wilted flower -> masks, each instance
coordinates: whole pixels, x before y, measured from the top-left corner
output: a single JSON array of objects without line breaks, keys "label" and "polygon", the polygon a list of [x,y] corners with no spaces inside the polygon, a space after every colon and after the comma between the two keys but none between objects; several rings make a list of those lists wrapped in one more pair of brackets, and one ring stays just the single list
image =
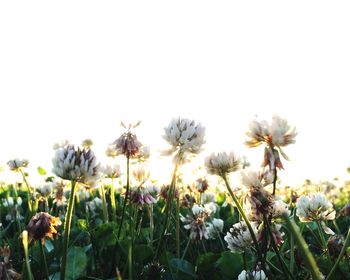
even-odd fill
[{"label": "wilted flower", "polygon": [[240,166],[240,161],[232,151],[229,155],[225,152],[220,152],[222,153],[216,153],[218,154],[213,153],[208,157],[206,158],[205,163],[206,168],[209,174],[221,176],[222,177],[231,172],[237,171],[238,170]]},{"label": "wilted flower", "polygon": [[130,129],[137,127],[140,123],[139,121],[137,124],[133,125],[129,124],[128,129],[122,122],[121,124],[125,129],[126,127],[128,131],[124,133],[116,140],[112,143],[114,146],[115,150],[118,155],[121,154],[125,155],[127,158],[134,157],[138,156],[140,152],[140,149],[142,146],[141,142],[138,141],[137,138],[136,134],[132,133]]},{"label": "wilted flower", "polygon": [[192,196],[189,194],[185,194],[182,199],[181,202],[180,207],[183,208],[191,208],[196,201],[196,199]]},{"label": "wilted flower", "polygon": [[247,135],[250,139],[245,142],[248,147],[256,147],[264,143],[266,144],[264,159],[263,163],[263,167],[269,166],[270,170],[274,170],[276,168],[283,168],[279,155],[280,152],[284,158],[288,160],[288,158],[280,148],[294,143],[295,143],[295,138],[297,134],[295,127],[291,127],[286,120],[276,115],[273,116],[271,124],[268,124],[267,121],[262,121],[260,122],[256,120],[250,123],[249,130],[247,133]]},{"label": "wilted flower", "polygon": [[350,216],[350,199],[347,204],[340,210],[339,215],[346,216]]},{"label": "wilted flower", "polygon": [[238,276],[237,280],[266,280],[269,278],[267,277],[266,277],[265,273],[263,270],[257,269],[258,270],[249,271],[243,270]]},{"label": "wilted flower", "polygon": [[341,235],[333,235],[328,239],[327,244],[327,246],[329,253],[333,260],[337,259],[340,253],[343,248],[344,244],[344,237]]},{"label": "wilted flower", "polygon": [[21,160],[17,158],[12,160],[11,160],[7,162],[8,166],[9,166],[10,170],[14,171],[18,171],[22,168],[28,167],[29,161],[27,159],[23,159]]},{"label": "wilted flower", "polygon": [[195,186],[198,192],[203,193],[208,189],[209,185],[206,179],[203,179],[201,178],[196,181]]},{"label": "wilted flower", "polygon": [[[270,226],[270,228],[274,241],[275,244],[278,245],[283,242],[283,240],[284,232],[281,232],[281,228],[282,228],[281,224],[273,223]],[[267,231],[265,229],[264,224],[261,224],[259,227],[257,236],[257,240],[260,241],[267,240],[267,246],[270,247],[271,243],[271,238]],[[267,236],[264,235],[267,234]]]},{"label": "wilted flower", "polygon": [[97,180],[99,169],[99,165],[95,156],[91,149],[85,149],[77,148],[73,146],[66,146],[56,150],[55,156],[52,161],[53,163],[53,167],[52,172],[63,179],[70,180],[86,184],[92,183]]},{"label": "wilted flower", "polygon": [[[234,224],[227,234],[224,238],[224,239],[228,244],[228,248],[234,253],[242,253],[249,249],[252,246],[253,240],[248,228],[245,222],[239,222],[235,224]],[[255,223],[251,223],[252,228],[254,232],[254,234],[257,234],[257,226]]]},{"label": "wilted flower", "polygon": [[36,215],[32,217],[27,226],[28,236],[29,234],[29,240],[40,240],[44,241],[45,236],[51,239],[52,239],[58,234],[57,231],[58,226],[62,224],[59,218],[51,216],[50,214],[43,212],[41,212],[36,214]]},{"label": "wilted flower", "polygon": [[22,279],[22,275],[14,270],[10,261],[10,252],[11,254],[10,247],[8,246],[3,246],[5,247],[0,247],[1,255],[3,256],[4,260],[3,262],[0,262],[0,279],[3,280],[18,280]]},{"label": "wilted flower", "polygon": [[[161,188],[160,193],[160,197],[161,197],[165,200],[167,200],[170,189],[170,185],[163,185]],[[179,197],[179,193],[178,188],[175,188],[174,199],[177,199]]]},{"label": "wilted flower", "polygon": [[264,188],[258,173],[251,170],[243,173],[242,176],[242,182],[248,189],[246,200],[246,204],[247,202],[246,208],[249,208],[250,212],[249,218],[253,221],[262,221],[264,216],[264,215],[268,216],[272,213],[274,200],[273,196],[267,191]]},{"label": "wilted flower", "polygon": [[52,183],[52,187],[55,191],[53,196],[54,198],[53,203],[55,203],[58,205],[56,206],[61,206],[65,204],[67,199],[66,198],[64,194],[64,188],[66,187],[66,183],[62,180],[54,180]]},{"label": "wilted flower", "polygon": [[205,128],[199,123],[197,123],[193,120],[178,118],[172,120],[169,125],[164,129],[166,134],[162,137],[173,147],[163,153],[169,155],[177,152],[178,160],[184,160],[184,154],[187,153],[197,154],[202,150],[202,146],[205,142],[204,138],[205,132]]}]

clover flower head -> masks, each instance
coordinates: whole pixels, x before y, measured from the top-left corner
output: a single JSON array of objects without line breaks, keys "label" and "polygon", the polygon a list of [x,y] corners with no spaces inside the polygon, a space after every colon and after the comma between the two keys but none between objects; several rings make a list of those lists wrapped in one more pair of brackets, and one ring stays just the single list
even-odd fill
[{"label": "clover flower head", "polygon": [[86,184],[89,184],[96,181],[98,179],[100,166],[97,162],[97,160],[92,150],[88,149],[82,149],[78,147],[68,145],[62,148],[57,149],[54,157],[52,161],[53,163],[53,167],[52,171],[59,177],[66,180],[70,180]]},{"label": "clover flower head", "polygon": [[121,168],[119,164],[113,161],[114,162],[109,162],[103,165],[102,164],[101,171],[104,175],[107,178],[116,179],[114,178],[119,178],[122,174]]},{"label": "clover flower head", "polygon": [[334,220],[336,213],[331,202],[327,200],[324,194],[319,193],[315,193],[307,196],[302,196],[297,200],[296,207],[297,209],[296,214],[299,218],[301,222],[317,221]]},{"label": "clover flower head", "polygon": [[41,212],[36,214],[36,215],[32,217],[27,226],[28,236],[29,234],[29,240],[40,240],[44,241],[44,238],[48,238],[52,239],[57,235],[58,235],[57,229],[60,224],[61,226],[61,222],[59,218],[51,216],[51,215],[45,212]]},{"label": "clover flower head", "polygon": [[127,132],[123,133],[119,138],[112,143],[114,146],[115,151],[117,155],[123,155],[127,157],[128,158],[132,158],[136,157],[140,154],[140,150],[142,146],[141,142],[139,141],[138,140],[136,134],[132,132],[132,129],[136,127],[141,123],[139,122],[134,125],[129,124],[128,128],[124,123],[121,123],[122,127],[127,128]]},{"label": "clover flower head", "polygon": [[206,158],[205,163],[206,168],[208,173],[213,175],[217,175],[222,177],[229,173],[233,172],[238,170],[240,166],[240,162],[236,155],[232,152],[228,153],[224,152],[221,152],[217,154],[213,153],[208,157]]},{"label": "clover flower head", "polygon": [[256,270],[250,271],[243,270],[238,276],[237,280],[267,280],[268,278],[263,270],[261,270],[257,268]]},{"label": "clover flower head", "polygon": [[200,153],[205,142],[204,138],[205,132],[205,128],[201,124],[189,119],[183,118],[178,118],[172,120],[166,128],[164,128],[165,134],[163,137],[171,146],[171,148],[162,153],[166,155],[170,155],[177,152],[180,157],[179,160],[184,160],[185,153],[196,154]]},{"label": "clover flower head", "polygon": [[[228,245],[228,248],[234,253],[242,253],[251,248],[253,241],[253,239],[245,222],[238,222],[231,227],[224,238]],[[257,234],[257,224],[255,223],[251,223],[254,233]]]},{"label": "clover flower head", "polygon": [[11,171],[18,171],[22,168],[28,167],[29,163],[30,162],[26,159],[20,159],[16,158],[16,159],[11,160],[7,162],[7,164],[9,167]]}]

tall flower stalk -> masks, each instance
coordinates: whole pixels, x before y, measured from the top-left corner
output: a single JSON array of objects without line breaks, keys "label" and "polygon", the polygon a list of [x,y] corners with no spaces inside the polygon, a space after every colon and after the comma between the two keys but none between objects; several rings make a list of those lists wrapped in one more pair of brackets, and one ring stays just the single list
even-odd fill
[{"label": "tall flower stalk", "polygon": [[274,174],[273,190],[272,194],[275,195],[276,188],[277,174],[277,168],[283,169],[283,165],[280,158],[280,153],[284,159],[288,160],[287,155],[283,152],[282,147],[295,143],[295,138],[297,134],[295,127],[291,127],[285,119],[283,119],[277,115],[274,115],[270,124],[266,120],[260,121],[255,120],[250,123],[250,128],[246,135],[250,138],[244,143],[249,147],[256,147],[261,145],[265,143],[264,158],[262,165],[263,169],[264,168],[268,167],[270,171]]},{"label": "tall flower stalk", "polygon": [[100,167],[92,150],[83,148],[77,148],[71,145],[67,145],[56,150],[55,156],[52,161],[53,163],[53,173],[65,180],[71,180],[71,190],[64,225],[63,248],[63,253],[62,257],[60,279],[65,280],[67,255],[69,242],[71,223],[74,206],[76,188],[78,183],[87,184],[92,184],[97,180]]},{"label": "tall flower stalk", "polygon": [[204,138],[205,132],[205,128],[200,123],[184,118],[178,118],[172,120],[166,128],[164,129],[165,133],[163,137],[171,147],[169,149],[163,152],[163,155],[173,155],[174,169],[170,186],[167,196],[165,208],[165,214],[159,243],[158,244],[155,256],[155,260],[158,260],[164,245],[170,219],[171,211],[175,205],[176,212],[176,228],[175,232],[176,244],[176,251],[177,257],[180,257],[180,229],[179,204],[177,200],[174,201],[176,190],[176,183],[178,168],[185,162],[189,161],[190,157],[202,152],[202,147],[205,142]]},{"label": "tall flower stalk", "polygon": [[248,228],[257,252],[259,260],[263,263],[263,260],[260,248],[254,231],[248,218],[239,201],[237,197],[234,193],[231,187],[227,177],[228,173],[234,172],[238,170],[240,166],[240,161],[232,151],[229,155],[225,152],[215,154],[214,153],[207,157],[205,163],[206,168],[209,174],[216,175],[223,179],[227,189],[235,204],[240,215]]}]

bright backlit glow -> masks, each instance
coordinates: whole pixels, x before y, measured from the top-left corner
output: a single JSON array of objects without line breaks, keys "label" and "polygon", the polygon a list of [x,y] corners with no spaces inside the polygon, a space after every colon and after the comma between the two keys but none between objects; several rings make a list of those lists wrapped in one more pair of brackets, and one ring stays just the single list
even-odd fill
[{"label": "bright backlit glow", "polygon": [[192,118],[206,126],[206,149],[195,163],[203,164],[203,157],[214,151],[233,151],[241,156],[245,155],[253,166],[260,167],[264,148],[249,149],[244,146],[245,136],[249,121],[256,117],[269,119],[277,112],[299,131],[295,143],[285,149],[291,160],[280,175],[286,184],[302,183],[305,178],[316,180],[331,179],[335,176],[346,178],[346,169],[350,164],[350,147],[347,143],[350,136],[347,95],[350,89],[350,37],[346,35],[350,25],[348,2],[304,1],[289,3],[277,1],[264,2],[198,1],[103,1],[18,2],[6,1],[0,4],[0,77],[1,109],[0,166],[15,157],[28,158],[32,167],[40,165],[50,170],[54,143],[67,138],[78,145],[83,139],[90,138],[95,142],[96,154],[102,156],[108,144],[112,143],[123,131],[119,125],[120,121],[131,122],[142,120],[142,125],[135,130],[141,142],[151,147],[153,158],[151,169],[156,179],[165,180],[170,177],[172,167],[169,159],[158,160],[160,151],[164,146],[163,129],[173,117]]}]

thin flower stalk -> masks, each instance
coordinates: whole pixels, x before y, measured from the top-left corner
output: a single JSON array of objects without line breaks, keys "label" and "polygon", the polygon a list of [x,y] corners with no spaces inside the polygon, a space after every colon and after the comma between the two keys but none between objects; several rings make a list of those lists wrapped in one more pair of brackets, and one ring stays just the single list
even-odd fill
[{"label": "thin flower stalk", "polygon": [[233,192],[227,179],[226,175],[223,175],[222,178],[223,178],[227,188],[237,208],[241,216],[245,222],[252,237],[253,242],[255,247],[256,248],[259,260],[263,262],[264,264],[263,259],[261,251],[255,234],[250,222],[245,213],[236,196]]},{"label": "thin flower stalk", "polygon": [[336,261],[328,275],[327,274],[326,280],[332,279],[333,275],[337,268],[340,262],[344,255],[345,255],[350,238],[350,229],[349,227],[346,238],[345,239],[343,247]]},{"label": "thin flower stalk", "polygon": [[104,186],[103,183],[100,187],[102,203],[103,208],[102,206],[104,221],[107,223],[109,220],[108,211],[106,199]]},{"label": "thin flower stalk", "polygon": [[117,222],[116,207],[115,193],[114,182],[114,177],[111,178],[112,181],[110,193],[110,197],[112,213],[112,220],[113,222]]},{"label": "thin flower stalk", "polygon": [[39,241],[39,245],[42,258],[42,262],[44,267],[45,275],[45,279],[51,279],[49,278],[49,274],[48,267],[46,257],[43,245],[43,241],[41,241],[43,240]]},{"label": "thin flower stalk", "polygon": [[71,191],[69,199],[68,206],[65,219],[64,228],[63,253],[61,267],[60,279],[63,280],[65,279],[66,266],[69,240],[71,224],[72,217],[74,206],[76,188],[77,182],[72,180],[71,185]]},{"label": "thin flower stalk", "polygon": [[161,233],[160,239],[157,248],[155,255],[154,260],[158,260],[160,256],[165,240],[167,230],[169,226],[170,220],[170,214],[171,212],[173,199],[175,195],[176,189],[175,191],[176,186],[176,182],[178,165],[179,164],[175,163],[174,171],[173,172],[172,179],[168,192],[166,200],[165,209],[165,215],[163,223],[163,227]]},{"label": "thin flower stalk", "polygon": [[[126,190],[124,202],[123,201],[122,216],[120,226],[118,232],[118,239],[119,239],[121,232],[121,231],[125,217],[126,206],[128,198],[129,198],[130,188],[130,159],[131,158],[127,157],[127,171]],[[128,214],[131,215],[131,212]],[[130,205],[131,207],[131,202]]]},{"label": "thin flower stalk", "polygon": [[295,238],[295,240],[305,261],[305,262],[309,269],[313,280],[321,280],[321,274],[314,258],[310,251],[309,252],[308,246],[305,241],[301,234],[299,229],[293,219],[292,221],[286,213],[284,216],[288,227],[290,231],[291,231]]},{"label": "thin flower stalk", "polygon": [[33,280],[33,276],[32,273],[29,259],[28,246],[28,233],[25,229],[22,233],[22,241],[24,249],[25,257],[25,261],[26,265],[27,273],[28,280]]}]

